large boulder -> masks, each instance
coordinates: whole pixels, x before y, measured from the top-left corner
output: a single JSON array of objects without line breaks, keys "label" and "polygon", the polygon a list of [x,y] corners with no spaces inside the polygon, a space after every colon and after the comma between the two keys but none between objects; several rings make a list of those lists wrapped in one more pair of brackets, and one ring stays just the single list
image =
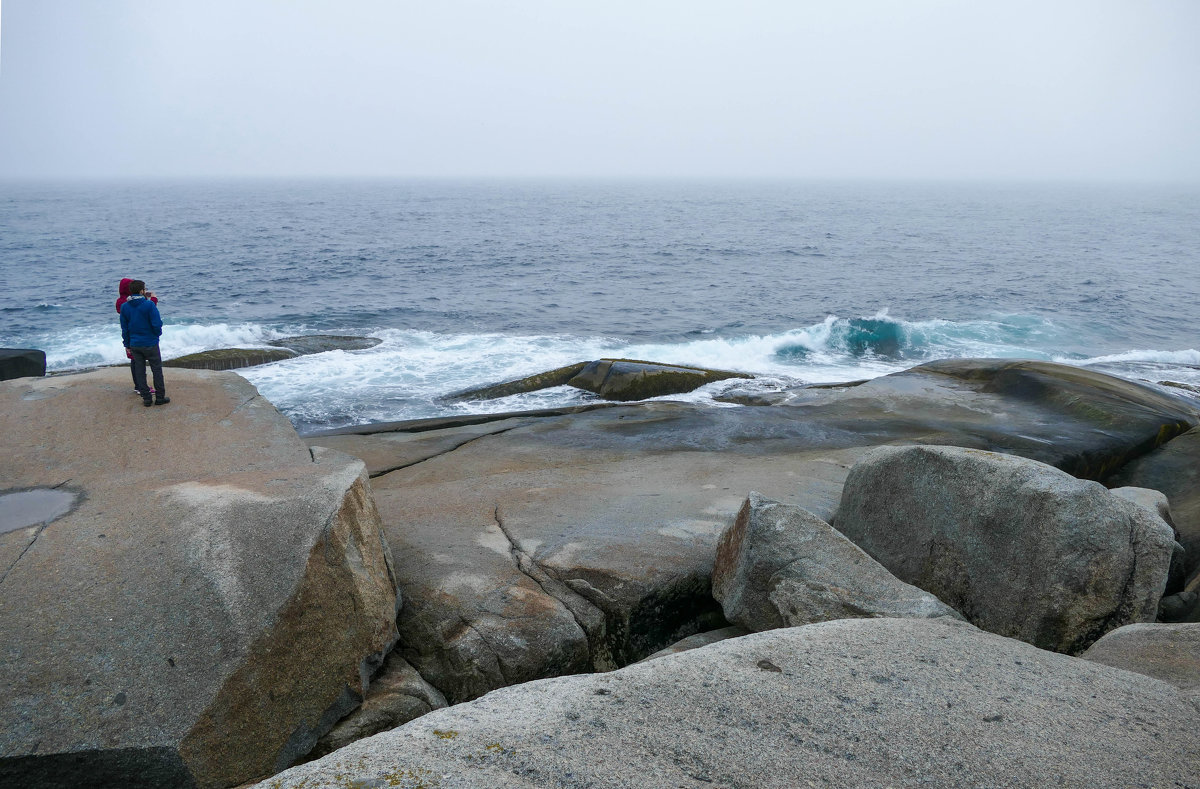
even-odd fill
[{"label": "large boulder", "polygon": [[912,446],[876,448],[850,469],[835,526],[901,579],[936,595],[981,628],[1053,650],[1074,653],[1084,649],[1106,632],[1127,623],[1154,621],[1167,579],[1174,543],[1171,527],[1145,507],[1115,496],[1098,483],[1080,480],[1039,462],[1007,455],[954,447]]},{"label": "large boulder", "polygon": [[886,569],[825,522],[802,508],[782,504],[752,492],[747,498],[732,525],[721,535],[712,579],[713,593],[728,620],[754,631],[853,617],[906,617],[921,618],[947,616],[960,619],[959,614],[928,593],[896,578]]},{"label": "large boulder", "polygon": [[1200,429],[1194,428],[1150,453],[1133,461],[1116,473],[1107,483],[1115,487],[1134,486],[1161,491],[1168,499],[1173,522],[1184,550],[1185,572],[1193,576],[1200,567]]},{"label": "large boulder", "polygon": [[1194,786],[1200,783],[1200,747],[1194,735],[1196,709],[1173,686],[1144,676],[1045,651],[947,620],[853,619],[757,633],[604,674],[545,680],[496,691],[474,702],[445,709],[273,777],[263,789],[399,786],[476,787],[641,787],[653,789],[700,786],[787,788],[809,786],[868,787],[1060,786],[1123,789],[1134,786]]},{"label": "large boulder", "polygon": [[0,702],[0,784],[8,786],[230,786],[282,769],[309,751],[320,736],[362,699],[370,678],[394,641],[397,598],[388,549],[362,461],[334,451],[307,447],[284,417],[245,380],[231,373],[177,371],[169,375],[172,404],[147,410],[130,392],[126,370],[107,369],[85,374],[0,383],[0,431],[5,437],[0,476],[12,488],[73,493],[68,510],[40,510],[35,523],[0,534],[1,629],[5,642],[0,680],[6,692]]},{"label": "large boulder", "polygon": [[204,351],[163,360],[164,367],[221,371],[256,366],[298,357],[299,353],[285,348],[230,348]]},{"label": "large boulder", "polygon": [[0,349],[0,381],[26,377],[40,377],[46,374],[46,355],[44,351],[36,349]]}]

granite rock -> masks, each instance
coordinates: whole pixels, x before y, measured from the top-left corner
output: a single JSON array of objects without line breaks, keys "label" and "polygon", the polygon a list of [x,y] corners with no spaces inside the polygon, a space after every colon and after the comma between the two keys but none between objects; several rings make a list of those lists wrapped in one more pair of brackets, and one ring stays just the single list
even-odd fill
[{"label": "granite rock", "polygon": [[395,637],[396,588],[389,552],[362,462],[332,450],[307,448],[284,417],[239,375],[181,370],[171,377],[172,405],[146,410],[129,392],[128,371],[110,368],[89,373],[0,383],[0,431],[7,437],[0,475],[11,486],[72,491],[77,501],[65,515],[0,535],[0,629],[5,635],[0,706],[0,784],[15,786],[229,786],[282,769],[309,751],[318,737],[355,706]]},{"label": "granite rock", "polygon": [[260,785],[265,789],[396,786],[479,787],[572,787],[662,789],[697,786],[786,788],[808,785],[850,787],[1066,786],[1121,789],[1132,786],[1193,786],[1200,782],[1200,746],[1193,735],[1196,708],[1174,686],[1144,676],[1042,650],[944,619],[846,619],[749,635],[604,674],[548,679],[496,691],[473,702],[444,709],[276,776]]},{"label": "granite rock", "polygon": [[980,628],[1068,654],[1081,651],[1106,632],[1127,623],[1153,621],[1165,587],[1174,544],[1172,529],[1149,509],[1112,494],[1098,483],[1080,480],[1035,460],[957,447],[880,447],[864,457],[849,472],[835,526],[901,579],[935,595]]},{"label": "granite rock", "polygon": [[721,535],[712,581],[714,597],[721,603],[726,619],[754,631],[853,617],[962,617],[932,595],[900,580],[824,521],[801,508],[782,504],[751,492],[731,526]]}]

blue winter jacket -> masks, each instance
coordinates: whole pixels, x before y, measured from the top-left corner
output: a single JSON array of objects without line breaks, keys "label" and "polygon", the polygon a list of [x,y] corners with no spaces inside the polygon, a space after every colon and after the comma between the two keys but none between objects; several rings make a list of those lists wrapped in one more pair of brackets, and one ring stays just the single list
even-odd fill
[{"label": "blue winter jacket", "polygon": [[148,347],[157,345],[162,332],[162,321],[156,305],[150,300],[140,295],[133,295],[122,305],[120,317],[123,343],[127,347]]}]

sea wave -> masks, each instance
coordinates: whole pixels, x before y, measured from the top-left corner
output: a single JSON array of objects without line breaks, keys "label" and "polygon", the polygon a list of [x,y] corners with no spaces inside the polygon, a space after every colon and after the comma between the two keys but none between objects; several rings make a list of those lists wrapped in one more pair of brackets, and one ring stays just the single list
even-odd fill
[{"label": "sea wave", "polygon": [[[300,426],[312,427],[435,416],[466,411],[497,411],[579,404],[593,396],[566,387],[483,403],[449,404],[439,399],[447,393],[478,385],[514,379],[577,362],[604,357],[631,358],[749,372],[760,376],[755,383],[714,384],[686,398],[715,404],[711,396],[732,385],[774,389],[797,385],[873,378],[934,359],[966,357],[1045,359],[1098,367],[1137,379],[1190,381],[1200,376],[1200,351],[1138,350],[1092,357],[1069,350],[1075,337],[1070,329],[1033,315],[1000,315],[966,322],[941,319],[906,321],[882,311],[870,316],[846,318],[832,315],[817,323],[771,334],[734,334],[727,330],[690,334],[684,341],[642,342],[599,336],[469,333],[449,334],[410,329],[345,327],[334,333],[374,336],[382,343],[362,351],[330,351],[238,371]],[[164,326],[162,346],[166,359],[214,348],[261,347],[279,337],[313,332],[304,325],[269,326],[252,323],[191,323]],[[71,329],[43,338],[50,370],[68,370],[126,361],[116,323],[100,327]]]}]

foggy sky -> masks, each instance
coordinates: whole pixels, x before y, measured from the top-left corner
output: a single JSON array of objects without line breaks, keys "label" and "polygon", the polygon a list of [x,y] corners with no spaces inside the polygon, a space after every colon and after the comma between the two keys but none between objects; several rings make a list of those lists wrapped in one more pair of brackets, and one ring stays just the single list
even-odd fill
[{"label": "foggy sky", "polygon": [[1193,0],[858,0],[600,1],[497,0],[2,0],[0,7],[0,177],[215,176],[642,176],[1200,180],[1200,3]]}]

